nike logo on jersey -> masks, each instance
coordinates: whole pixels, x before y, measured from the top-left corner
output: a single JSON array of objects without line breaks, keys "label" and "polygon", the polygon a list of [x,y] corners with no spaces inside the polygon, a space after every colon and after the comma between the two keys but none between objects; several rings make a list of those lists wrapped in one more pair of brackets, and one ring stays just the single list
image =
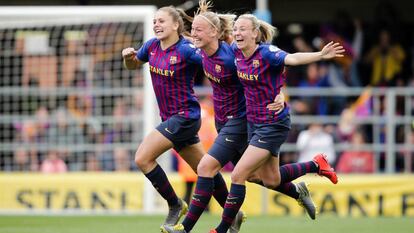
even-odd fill
[{"label": "nike logo on jersey", "polygon": [[151,57],[152,56],[155,55],[155,52],[150,52]]},{"label": "nike logo on jersey", "polygon": [[170,134],[173,134],[166,126],[164,130]]},{"label": "nike logo on jersey", "polygon": [[226,136],[225,141],[228,142],[234,142],[234,140],[228,139]]},{"label": "nike logo on jersey", "polygon": [[260,139],[257,141],[260,143],[267,143],[267,142]]}]

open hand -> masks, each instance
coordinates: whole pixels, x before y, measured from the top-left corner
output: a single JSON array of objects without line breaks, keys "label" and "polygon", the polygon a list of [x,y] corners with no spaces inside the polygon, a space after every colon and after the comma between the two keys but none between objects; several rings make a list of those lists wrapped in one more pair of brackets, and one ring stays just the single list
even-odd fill
[{"label": "open hand", "polygon": [[342,54],[346,51],[340,43],[335,43],[332,41],[325,45],[321,51],[322,60],[323,59],[331,59],[337,57],[341,57],[345,56]]}]

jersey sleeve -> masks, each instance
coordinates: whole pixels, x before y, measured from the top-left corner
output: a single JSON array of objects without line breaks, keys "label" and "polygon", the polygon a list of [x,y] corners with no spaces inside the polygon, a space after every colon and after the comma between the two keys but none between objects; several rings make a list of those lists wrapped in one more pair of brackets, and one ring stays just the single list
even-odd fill
[{"label": "jersey sleeve", "polygon": [[264,59],[268,61],[271,66],[283,66],[286,55],[288,55],[288,53],[282,50],[276,46],[272,45],[267,45],[269,46],[264,47],[262,51],[262,55]]},{"label": "jersey sleeve", "polygon": [[199,65],[202,65],[202,59],[200,50],[195,47],[191,42],[184,42],[180,47],[180,52],[184,55],[186,62]]},{"label": "jersey sleeve", "polygon": [[149,49],[151,45],[155,42],[156,38],[153,38],[144,43],[138,51],[136,56],[139,60],[144,62],[148,62],[149,58]]}]

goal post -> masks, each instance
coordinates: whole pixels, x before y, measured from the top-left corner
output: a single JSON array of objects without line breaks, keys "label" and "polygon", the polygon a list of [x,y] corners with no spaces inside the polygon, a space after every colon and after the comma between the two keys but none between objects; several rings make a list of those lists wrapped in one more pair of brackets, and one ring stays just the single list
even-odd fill
[{"label": "goal post", "polygon": [[[87,171],[94,163],[82,157],[79,164],[79,157],[67,154],[98,155],[104,157],[109,154],[104,151],[126,151],[128,159],[119,165],[120,169],[127,169],[133,157],[133,152],[142,138],[154,129],[159,120],[150,76],[147,63],[141,70],[131,72],[122,67],[121,49],[129,42],[129,46],[135,47],[140,42],[146,41],[153,36],[152,27],[153,17],[157,9],[155,6],[30,6],[26,7],[12,6],[0,7],[0,76],[0,98],[2,106],[0,110],[0,153],[3,158],[0,164],[3,171],[16,171],[25,166],[28,170],[37,171],[41,169],[33,164],[15,164],[15,155],[19,153],[26,156],[29,162],[47,156],[50,150],[65,151],[66,158],[75,171]],[[46,139],[51,125],[58,124],[60,111],[63,107],[67,125],[79,124],[82,131],[95,130],[97,135],[81,135],[85,140],[69,146],[59,142],[51,143],[53,138]],[[144,189],[143,212],[150,213],[154,211],[156,201],[152,185],[146,180]],[[42,135],[37,127],[39,122],[39,116],[49,115],[48,129]],[[121,131],[121,140],[114,140],[110,132],[118,129],[114,125],[126,125]],[[105,170],[105,160],[97,162],[104,164],[98,169]],[[133,111],[125,110],[124,105],[135,108]],[[31,148],[36,148],[35,155],[31,154]],[[135,121],[143,121],[137,127]],[[115,170],[119,167],[112,167],[107,170]],[[42,111],[38,106],[47,108]],[[33,136],[33,140],[26,135]]]}]

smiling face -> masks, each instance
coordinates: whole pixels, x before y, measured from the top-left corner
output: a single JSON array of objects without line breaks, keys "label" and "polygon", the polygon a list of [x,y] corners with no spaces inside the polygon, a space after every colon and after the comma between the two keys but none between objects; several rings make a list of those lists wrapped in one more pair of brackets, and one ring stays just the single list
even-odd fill
[{"label": "smiling face", "polygon": [[233,29],[233,35],[235,42],[236,40],[237,47],[243,51],[245,51],[255,47],[256,45],[256,39],[258,35],[258,30],[254,29],[252,21],[248,19],[244,18],[239,18],[235,23]]},{"label": "smiling face", "polygon": [[216,40],[218,40],[217,35],[217,30],[208,22],[204,18],[200,16],[196,16],[192,24],[191,35],[192,36],[194,45],[198,48],[204,49],[205,48],[211,43]]},{"label": "smiling face", "polygon": [[157,39],[162,40],[167,38],[173,35],[178,32],[177,31],[179,26],[179,22],[174,22],[173,18],[167,11],[159,10],[155,15],[153,21],[153,30]]}]

